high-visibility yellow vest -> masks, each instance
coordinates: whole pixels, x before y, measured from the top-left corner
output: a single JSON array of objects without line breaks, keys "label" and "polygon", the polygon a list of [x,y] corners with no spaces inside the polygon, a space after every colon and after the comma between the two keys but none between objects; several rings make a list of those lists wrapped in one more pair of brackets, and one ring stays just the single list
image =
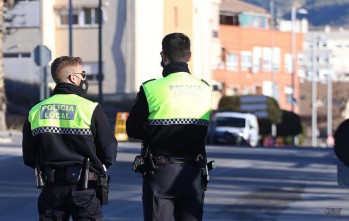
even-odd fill
[{"label": "high-visibility yellow vest", "polygon": [[30,110],[28,119],[31,124],[31,128],[33,136],[43,133],[75,134],[82,135],[88,135],[92,134],[91,128],[91,120],[93,112],[96,107],[98,103],[93,102],[74,94],[57,94],[37,104]]},{"label": "high-visibility yellow vest", "polygon": [[211,103],[211,97],[212,89],[203,81],[192,76],[186,72],[176,72],[178,73],[173,73],[163,78],[147,82],[142,85],[145,93],[149,108],[148,124],[151,125],[185,124],[191,124],[208,125],[210,115]]}]

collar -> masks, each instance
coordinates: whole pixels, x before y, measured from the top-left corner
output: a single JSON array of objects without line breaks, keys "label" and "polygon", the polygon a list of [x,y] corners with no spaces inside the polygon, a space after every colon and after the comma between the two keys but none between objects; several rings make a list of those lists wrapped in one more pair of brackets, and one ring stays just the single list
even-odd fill
[{"label": "collar", "polygon": [[164,67],[162,74],[163,77],[165,77],[172,73],[181,72],[186,72],[190,74],[188,67],[188,64],[185,62],[172,62]]},{"label": "collar", "polygon": [[83,97],[81,89],[77,86],[73,84],[67,83],[58,83],[54,89],[53,94],[75,94],[80,96]]}]

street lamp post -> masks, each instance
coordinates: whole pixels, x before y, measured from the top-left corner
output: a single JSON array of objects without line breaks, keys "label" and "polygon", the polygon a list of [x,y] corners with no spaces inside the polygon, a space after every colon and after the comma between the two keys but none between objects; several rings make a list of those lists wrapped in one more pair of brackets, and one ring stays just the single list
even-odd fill
[{"label": "street lamp post", "polygon": [[98,99],[100,104],[103,104],[103,91],[102,87],[103,79],[103,61],[102,54],[103,56],[102,43],[102,27],[103,15],[102,4],[102,0],[99,0],[99,11],[98,30],[98,77],[97,75],[98,83]]},{"label": "street lamp post", "polygon": [[73,56],[73,38],[72,34],[73,30],[72,32],[73,18],[73,11],[72,0],[69,0],[69,56]]},{"label": "street lamp post", "polygon": [[[307,14],[307,10],[306,10],[302,8],[298,8],[294,6],[292,6],[291,11],[291,40],[292,60],[292,64],[291,83],[291,89],[292,87],[291,96],[291,111],[294,112],[295,112],[295,100],[296,102],[295,95],[295,86],[296,68],[295,62],[296,52],[296,48],[295,25],[296,17],[297,13],[303,14]],[[292,143],[295,144],[295,137],[292,138]]]},{"label": "street lamp post", "polygon": [[295,83],[296,67],[295,63],[296,51],[296,46],[295,27],[296,17],[297,13],[302,14],[306,14],[308,13],[306,9],[300,8],[298,8],[294,6],[292,6],[291,11],[291,40],[292,60],[292,65],[291,84],[292,91],[291,102],[291,111],[294,112],[295,108],[295,100],[296,102],[295,95]]},{"label": "street lamp post", "polygon": [[317,69],[318,69],[316,61],[317,53],[316,49],[317,45],[317,38],[313,33],[312,35],[312,60],[312,146],[315,147],[317,146],[317,107],[316,103],[317,89]]},{"label": "street lamp post", "polygon": [[296,7],[292,6],[291,13],[291,41],[292,59],[292,64],[291,83],[292,92],[291,101],[291,111],[294,112],[294,108],[295,90],[295,45],[296,41],[295,36],[295,25],[296,11]]},{"label": "street lamp post", "polygon": [[327,136],[332,136],[332,74],[330,62],[330,54],[328,54],[327,57],[327,70],[328,78],[327,85],[328,83],[327,92]]}]

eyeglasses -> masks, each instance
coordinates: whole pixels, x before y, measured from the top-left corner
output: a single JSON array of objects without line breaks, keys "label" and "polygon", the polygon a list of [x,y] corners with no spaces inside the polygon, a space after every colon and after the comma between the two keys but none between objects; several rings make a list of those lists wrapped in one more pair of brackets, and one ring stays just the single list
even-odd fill
[{"label": "eyeglasses", "polygon": [[[86,75],[85,71],[80,72],[82,73],[73,73],[73,75],[82,80],[86,80]],[[80,75],[83,77],[81,78],[76,75]]]}]

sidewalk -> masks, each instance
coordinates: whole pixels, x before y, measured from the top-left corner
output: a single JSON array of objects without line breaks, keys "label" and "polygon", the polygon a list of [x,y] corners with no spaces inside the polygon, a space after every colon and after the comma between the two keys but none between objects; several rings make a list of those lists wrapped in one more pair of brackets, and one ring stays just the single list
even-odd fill
[{"label": "sidewalk", "polygon": [[22,132],[20,131],[13,130],[10,130],[6,131],[0,131],[0,143],[4,143],[3,144],[7,143],[11,143],[15,140],[21,139],[19,140],[21,140]]}]

